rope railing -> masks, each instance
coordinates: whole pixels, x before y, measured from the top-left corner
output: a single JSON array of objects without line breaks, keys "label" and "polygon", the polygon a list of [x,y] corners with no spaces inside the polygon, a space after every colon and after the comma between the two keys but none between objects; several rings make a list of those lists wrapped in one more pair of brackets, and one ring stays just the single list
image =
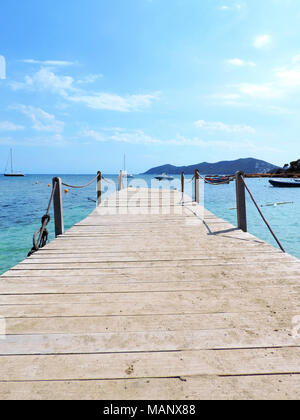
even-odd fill
[{"label": "rope railing", "polygon": [[76,189],[80,189],[85,188],[90,185],[94,182],[95,182],[98,177],[98,173],[92,180],[87,183],[83,185],[71,185],[64,182],[62,182],[62,185],[67,187],[69,188]]},{"label": "rope railing", "polygon": [[101,197],[102,193],[101,188],[101,180],[108,182],[102,175],[99,171],[96,176],[91,180],[87,183],[83,185],[74,185],[64,182],[59,178],[53,178],[52,189],[46,212],[43,216],[41,220],[41,227],[34,233],[33,238],[33,245],[31,250],[29,251],[28,256],[29,257],[42,248],[47,244],[49,233],[46,228],[50,221],[51,220],[50,213],[52,202],[54,209],[54,215],[55,235],[56,237],[64,233],[64,226],[63,213],[62,198],[61,187],[62,185],[69,188],[76,189],[81,189],[87,187],[97,180],[97,200],[94,201],[99,205],[101,202]]},{"label": "rope railing", "polygon": [[244,177],[241,174],[241,178],[243,182],[244,186],[249,194],[250,197],[258,211],[261,217],[268,228],[270,232],[280,248],[284,253],[286,252],[284,248],[276,235],[268,222],[260,208],[255,199],[253,195],[245,181]]},{"label": "rope railing", "polygon": [[254,197],[251,191],[246,183],[242,172],[237,172],[236,177],[236,192],[237,208],[237,212],[238,228],[247,233],[247,220],[246,203],[245,190],[247,191],[251,199],[259,213],[259,214],[269,230],[279,247],[284,253],[286,252],[284,248],[276,235],[265,217]]}]

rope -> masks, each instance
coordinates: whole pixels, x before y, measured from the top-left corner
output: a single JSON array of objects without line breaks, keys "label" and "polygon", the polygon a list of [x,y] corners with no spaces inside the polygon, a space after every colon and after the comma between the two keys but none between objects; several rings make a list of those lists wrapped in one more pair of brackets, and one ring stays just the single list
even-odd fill
[{"label": "rope", "polygon": [[62,182],[62,186],[63,185],[70,188],[79,189],[84,188],[92,184],[98,177],[98,175],[96,175],[91,181],[86,184],[78,186],[71,185],[66,183]]},{"label": "rope", "polygon": [[108,183],[115,184],[115,182],[111,181],[112,180],[106,179],[106,178],[102,176],[102,180]]},{"label": "rope", "polygon": [[[35,253],[38,249],[42,248],[47,244],[48,238],[49,233],[46,227],[50,221],[51,220],[50,213],[51,206],[56,188],[57,183],[55,182],[53,186],[51,195],[49,201],[46,213],[42,216],[41,222],[42,226],[34,233],[33,238],[33,245],[32,249],[28,253],[27,257],[29,257]],[[36,238],[39,233],[39,236],[37,241]]]},{"label": "rope", "polygon": [[285,253],[286,252],[281,243],[272,229],[270,225],[263,214],[252,193],[247,185],[243,176],[241,176],[243,183],[250,196],[260,215],[267,226],[272,235],[282,251]]}]

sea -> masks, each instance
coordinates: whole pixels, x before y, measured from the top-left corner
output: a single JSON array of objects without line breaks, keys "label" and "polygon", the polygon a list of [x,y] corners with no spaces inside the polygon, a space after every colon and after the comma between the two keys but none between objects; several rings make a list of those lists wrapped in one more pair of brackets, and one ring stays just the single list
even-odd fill
[{"label": "sea", "polygon": [[[51,193],[52,180],[53,176],[60,176],[64,183],[80,186],[89,182],[95,175],[29,175],[18,178],[11,178],[0,175],[0,275],[25,259],[32,246],[32,239],[34,232],[41,227],[41,217],[45,214]],[[290,254],[300,258],[300,189],[284,189],[272,187],[266,178],[245,180],[266,218],[285,249]],[[94,183],[84,189],[75,189],[63,187],[63,201],[65,229],[68,229],[87,216],[96,208],[96,185]],[[236,212],[235,183],[231,181],[230,185],[213,185],[205,184],[202,189],[201,199],[207,209],[236,226]],[[247,194],[247,203],[248,231],[257,237],[277,247],[277,245]],[[137,187],[148,187],[180,189],[180,176],[175,176],[172,182],[164,181],[160,182],[153,179],[153,175],[137,175],[132,179],[128,179],[128,184]],[[103,198],[109,195],[118,185],[118,176],[106,174],[103,183]],[[186,176],[185,193],[193,195],[192,176]],[[51,220],[48,227],[50,241],[54,239],[54,233],[53,214],[51,209]]]}]

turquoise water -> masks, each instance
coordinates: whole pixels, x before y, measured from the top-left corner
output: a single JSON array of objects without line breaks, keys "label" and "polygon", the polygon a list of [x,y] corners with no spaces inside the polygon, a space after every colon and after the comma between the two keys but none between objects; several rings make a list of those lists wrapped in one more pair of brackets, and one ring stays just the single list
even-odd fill
[{"label": "turquoise water", "polygon": [[[47,207],[51,191],[47,184],[52,184],[52,175],[29,175],[23,178],[7,178],[0,175],[0,274],[4,272],[24,259],[32,246],[32,235],[41,225],[40,221]],[[285,248],[291,254],[300,258],[300,189],[279,189],[269,186],[268,179],[248,179],[247,183],[259,204],[264,206],[269,203],[290,202],[290,204],[262,207],[262,211]],[[63,194],[65,229],[69,228],[89,214],[95,208],[96,188],[95,183],[86,188],[78,190],[70,189],[68,194]],[[205,207],[218,216],[236,225],[236,211],[231,209],[236,206],[235,199],[235,184],[217,186],[205,185]],[[250,233],[276,246],[276,244],[248,197],[248,229]],[[160,183],[153,181],[152,176],[140,176],[129,183],[135,186],[169,187],[170,183]],[[75,185],[81,185],[87,183],[94,175],[62,175],[63,182]],[[104,183],[104,197],[114,189],[114,184]],[[171,188],[180,188],[180,177],[178,176],[171,184]],[[54,237],[53,219],[48,226],[51,241]],[[192,184],[187,182],[186,187],[186,192],[192,195]],[[118,176],[105,176],[117,184]]]}]

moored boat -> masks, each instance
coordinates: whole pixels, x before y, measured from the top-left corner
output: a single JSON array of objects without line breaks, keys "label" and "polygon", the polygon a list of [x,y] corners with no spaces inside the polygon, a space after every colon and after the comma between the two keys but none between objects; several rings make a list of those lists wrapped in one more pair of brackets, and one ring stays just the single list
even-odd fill
[{"label": "moored boat", "polygon": [[164,173],[163,174],[155,177],[155,179],[160,180],[158,181],[169,180],[173,180],[175,179],[171,176],[169,176]]},{"label": "moored boat", "polygon": [[291,182],[281,181],[273,180],[269,180],[269,182],[273,187],[284,188],[300,188],[300,183],[298,182]]},{"label": "moored boat", "polygon": [[11,172],[9,173],[6,172],[6,169],[4,175],[6,177],[24,177],[24,174],[20,173],[14,172],[13,168],[13,164],[12,149],[10,149],[10,154],[11,168]]},{"label": "moored boat", "polygon": [[229,176],[211,175],[209,175],[204,178],[205,183],[216,185],[225,184],[229,184],[232,180],[233,178]]}]

